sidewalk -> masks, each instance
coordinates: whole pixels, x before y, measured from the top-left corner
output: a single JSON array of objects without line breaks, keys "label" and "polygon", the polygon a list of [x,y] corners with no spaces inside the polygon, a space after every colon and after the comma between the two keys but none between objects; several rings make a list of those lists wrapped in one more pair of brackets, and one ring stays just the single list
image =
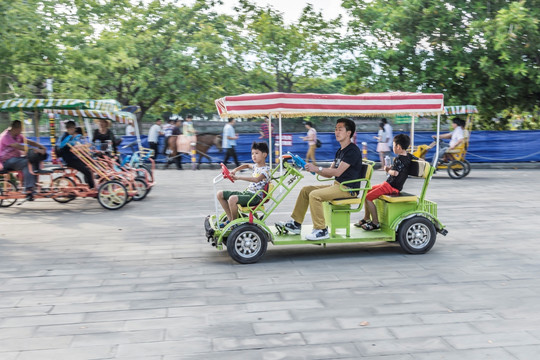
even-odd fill
[{"label": "sidewalk", "polygon": [[[417,256],[404,254],[397,244],[376,243],[317,246],[269,246],[266,255],[256,264],[242,266],[232,261],[225,250],[220,252],[205,242],[203,218],[214,211],[212,180],[220,170],[157,170],[157,185],[143,202],[131,202],[119,211],[105,211],[95,199],[77,199],[65,205],[46,199],[0,210],[0,360],[62,360],[295,359],[349,359],[406,360],[463,359],[534,360],[540,352],[540,249],[538,220],[540,191],[537,169],[474,169],[462,180],[451,180],[446,173],[435,174],[426,197],[438,203],[438,215],[450,233],[445,237],[439,235],[431,252]],[[269,223],[288,219],[300,186],[272,214]],[[223,183],[218,185],[238,190],[246,186],[245,182]],[[299,185],[315,184],[315,178],[308,174]],[[405,189],[414,189],[421,183],[409,178]],[[383,173],[375,171],[373,183],[382,182]]]}]

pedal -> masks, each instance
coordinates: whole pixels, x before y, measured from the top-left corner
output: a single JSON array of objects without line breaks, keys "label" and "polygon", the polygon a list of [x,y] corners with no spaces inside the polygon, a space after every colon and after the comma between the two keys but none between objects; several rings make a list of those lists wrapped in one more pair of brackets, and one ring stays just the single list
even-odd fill
[{"label": "pedal", "polygon": [[275,226],[277,230],[276,234],[279,235],[287,234],[288,232],[288,231],[285,227],[285,223],[283,222],[278,222],[280,223],[275,223]]}]

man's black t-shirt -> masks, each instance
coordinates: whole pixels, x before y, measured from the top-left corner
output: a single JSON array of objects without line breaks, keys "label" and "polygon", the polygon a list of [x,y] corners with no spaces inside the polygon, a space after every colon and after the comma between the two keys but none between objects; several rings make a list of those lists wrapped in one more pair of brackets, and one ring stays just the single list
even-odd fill
[{"label": "man's black t-shirt", "polygon": [[[348,169],[343,172],[340,176],[334,179],[340,183],[346,181],[361,178],[365,176],[363,169],[362,162],[362,157],[361,152],[357,145],[353,143],[351,143],[343,149],[338,149],[335,155],[334,163],[334,167],[338,168],[341,162],[344,162],[350,165]],[[352,188],[359,188],[360,186],[359,182],[346,184],[347,187]]]},{"label": "man's black t-shirt", "polygon": [[394,188],[400,191],[402,190],[404,184],[408,177],[409,171],[413,157],[410,153],[406,155],[400,155],[394,159],[393,167],[392,165],[391,169],[399,172],[397,176],[393,176],[389,175],[388,176],[386,181]]}]

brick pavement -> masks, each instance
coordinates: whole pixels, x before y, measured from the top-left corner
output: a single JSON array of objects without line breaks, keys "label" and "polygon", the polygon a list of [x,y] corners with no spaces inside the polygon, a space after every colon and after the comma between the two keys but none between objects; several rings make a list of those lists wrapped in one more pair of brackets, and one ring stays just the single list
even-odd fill
[{"label": "brick pavement", "polygon": [[[438,241],[428,255],[405,255],[396,244],[381,243],[317,246],[272,247],[258,264],[240,265],[205,242],[202,218],[214,210],[211,181],[217,171],[157,171],[158,185],[143,202],[129,204],[119,211],[104,211],[94,199],[79,199],[64,205],[46,199],[0,210],[0,360],[94,359],[159,360],[194,359],[480,359],[535,359],[540,351],[540,252],[538,219],[540,191],[537,181],[539,170],[474,169],[465,180],[452,180],[444,173],[434,175],[427,197],[439,203],[439,216],[450,232],[447,237],[438,236]],[[273,215],[271,221],[287,219],[299,187]],[[374,182],[382,182],[382,173],[376,172]],[[315,182],[310,175],[300,184]],[[408,189],[419,184],[410,179]]]}]

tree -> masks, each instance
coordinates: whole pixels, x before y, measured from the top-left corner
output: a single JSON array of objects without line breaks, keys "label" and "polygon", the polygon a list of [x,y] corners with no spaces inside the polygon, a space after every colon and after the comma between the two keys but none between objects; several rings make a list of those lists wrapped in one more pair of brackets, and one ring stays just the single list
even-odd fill
[{"label": "tree", "polygon": [[236,60],[238,65],[248,71],[246,75],[247,82],[252,85],[252,91],[268,91],[289,92],[302,91],[302,83],[309,83],[308,79],[327,76],[333,73],[331,63],[339,56],[337,44],[339,37],[340,18],[329,21],[320,21],[322,14],[315,11],[311,5],[306,6],[298,22],[294,24],[285,24],[282,14],[271,7],[258,7],[246,0],[240,0],[240,7],[235,10],[239,13],[236,19],[237,30],[242,36],[240,44],[236,47],[237,53]]},{"label": "tree", "polygon": [[517,102],[527,110],[538,104],[538,51],[539,46],[538,33],[539,1],[525,1],[513,2],[498,0],[483,2],[463,0],[446,1],[432,0],[375,0],[368,3],[360,0],[343,0],[342,4],[349,12],[353,19],[349,24],[352,35],[350,39],[359,45],[350,46],[350,50],[364,57],[364,64],[370,64],[372,76],[367,79],[355,75],[367,73],[365,66],[354,72],[354,64],[350,61],[346,78],[355,82],[361,80],[363,85],[375,91],[401,90],[410,91],[431,91],[444,93],[446,104],[476,104],[486,119]]}]

